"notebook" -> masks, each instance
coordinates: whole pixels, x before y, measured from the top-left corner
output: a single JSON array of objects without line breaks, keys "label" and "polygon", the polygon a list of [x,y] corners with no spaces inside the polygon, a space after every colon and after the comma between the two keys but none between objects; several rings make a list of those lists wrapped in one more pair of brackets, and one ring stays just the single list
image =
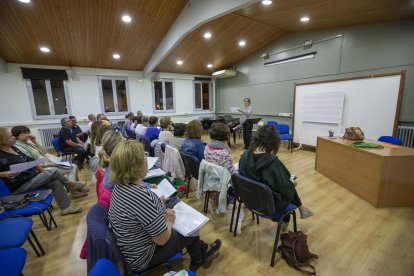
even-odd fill
[{"label": "notebook", "polygon": [[180,201],[175,205],[173,209],[175,212],[176,218],[174,223],[172,227],[178,232],[185,237],[190,236],[195,232],[201,229],[210,219],[195,209],[188,205],[182,201]]}]

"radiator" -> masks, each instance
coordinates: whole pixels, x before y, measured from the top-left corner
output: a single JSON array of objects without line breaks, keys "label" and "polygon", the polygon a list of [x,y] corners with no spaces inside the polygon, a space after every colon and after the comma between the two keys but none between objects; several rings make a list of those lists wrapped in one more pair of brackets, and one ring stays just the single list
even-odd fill
[{"label": "radiator", "polygon": [[398,126],[397,132],[397,136],[401,139],[402,143],[403,146],[408,147],[414,148],[414,126]]},{"label": "radiator", "polygon": [[47,149],[54,149],[52,142],[52,140],[56,134],[57,136],[61,128],[48,128],[46,129],[38,129],[38,130],[40,133],[42,141],[42,145]]}]

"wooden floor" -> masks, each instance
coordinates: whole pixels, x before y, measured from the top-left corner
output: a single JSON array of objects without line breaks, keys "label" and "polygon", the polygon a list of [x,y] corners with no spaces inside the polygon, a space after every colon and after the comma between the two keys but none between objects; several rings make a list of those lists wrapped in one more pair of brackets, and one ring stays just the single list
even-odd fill
[{"label": "wooden floor", "polygon": [[[298,228],[308,235],[308,242],[311,252],[318,254],[320,258],[315,264],[318,275],[414,275],[414,234],[410,231],[414,230],[414,208],[384,208],[378,209],[314,170],[315,152],[299,151],[292,153],[282,146],[278,156],[286,165],[292,173],[298,176],[298,184],[297,189],[303,203],[316,214],[312,217],[305,220],[298,219]],[[242,233],[235,238],[228,232],[231,210],[226,214],[216,215],[210,207],[210,222],[201,230],[201,237],[206,241],[212,241],[217,238],[222,239],[222,249],[209,268],[200,268],[197,275],[242,275],[303,275],[289,266],[279,257],[274,268],[270,267],[270,259],[276,224],[264,219],[257,226],[248,212],[242,224]],[[79,253],[86,236],[86,211],[97,201],[88,167],[81,171],[82,180],[87,181],[91,190],[88,197],[76,200],[75,203],[83,208],[83,213],[62,217],[55,210],[55,217],[59,227],[49,232],[40,224],[38,218],[34,218],[34,229],[46,252],[45,256],[38,258],[28,244],[24,246],[28,253],[24,275],[86,275],[86,261],[79,258]],[[234,161],[238,162],[241,152],[241,139],[232,148]],[[190,193],[189,204],[201,211],[203,199],[198,200]],[[189,260],[187,256],[184,260],[175,264],[173,269],[178,270],[189,267]]]}]

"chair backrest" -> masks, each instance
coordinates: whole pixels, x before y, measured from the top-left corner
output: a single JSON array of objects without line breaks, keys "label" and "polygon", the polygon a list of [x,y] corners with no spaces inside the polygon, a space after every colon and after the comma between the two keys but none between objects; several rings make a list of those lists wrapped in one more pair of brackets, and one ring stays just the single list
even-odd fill
[{"label": "chair backrest", "polygon": [[289,126],[286,124],[278,124],[277,127],[278,132],[279,130],[279,134],[283,135],[284,134],[289,134]]},{"label": "chair backrest", "polygon": [[277,128],[278,124],[277,121],[268,121],[266,124],[266,125],[271,126],[272,126],[276,129],[274,130],[279,130]]},{"label": "chair backrest", "polygon": [[262,215],[269,216],[273,216],[276,214],[274,201],[273,194],[271,190],[268,186],[264,184],[250,179],[239,174],[232,174],[232,182],[233,188],[236,192],[236,195],[240,197],[241,201],[250,209],[254,212]]},{"label": "chair backrest", "polygon": [[6,185],[2,179],[0,179],[0,196],[6,196],[11,194],[10,190],[7,185]]},{"label": "chair backrest", "polygon": [[151,142],[151,147],[154,153],[154,157],[158,157],[157,162],[156,160],[155,167],[157,168],[161,168],[162,170],[163,166],[165,153],[165,143],[162,142],[156,139]]},{"label": "chair backrest", "polygon": [[397,145],[401,145],[402,143],[401,139],[397,137],[389,136],[382,136],[378,138],[378,142],[379,141],[392,144]]},{"label": "chair backrest", "polygon": [[55,151],[59,154],[61,153],[61,149],[59,141],[59,138],[57,137],[53,138],[52,139],[52,143]]},{"label": "chair backrest", "polygon": [[181,152],[180,153],[181,157],[183,161],[186,172],[186,174],[195,178],[195,179],[199,179],[198,178],[200,163],[201,162],[198,158],[188,154]]},{"label": "chair backrest", "polygon": [[150,156],[153,157],[154,157],[154,152],[151,146],[151,142],[148,138],[143,135],[138,135],[136,136],[136,140],[137,140],[144,145],[144,150],[149,153]]}]

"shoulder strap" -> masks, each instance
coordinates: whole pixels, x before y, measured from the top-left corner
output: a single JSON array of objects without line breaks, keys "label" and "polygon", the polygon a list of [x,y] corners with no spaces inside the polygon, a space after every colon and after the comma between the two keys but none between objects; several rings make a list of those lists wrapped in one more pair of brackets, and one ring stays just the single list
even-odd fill
[{"label": "shoulder strap", "polygon": [[[314,266],[309,264],[299,263],[296,257],[295,250],[296,247],[295,247],[297,239],[295,238],[292,245],[292,249],[294,261],[295,262],[294,264],[296,268],[306,275],[316,275],[316,270]],[[302,268],[303,267],[309,267],[314,271],[309,271]],[[313,256],[315,254],[312,254],[312,258]],[[317,256],[316,257],[317,259]]]}]

